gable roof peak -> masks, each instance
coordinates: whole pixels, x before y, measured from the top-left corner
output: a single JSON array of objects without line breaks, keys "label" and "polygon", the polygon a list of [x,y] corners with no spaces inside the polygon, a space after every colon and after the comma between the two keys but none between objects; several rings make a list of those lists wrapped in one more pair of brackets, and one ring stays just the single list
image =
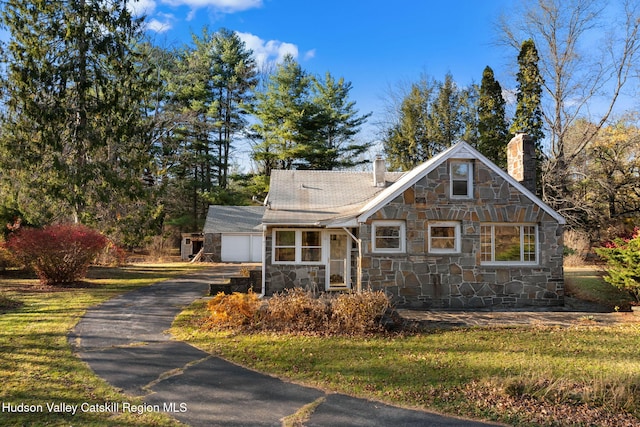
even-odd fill
[{"label": "gable roof peak", "polygon": [[565,224],[566,220],[529,190],[507,173],[465,141],[461,141],[447,149],[409,171],[393,184],[380,193],[362,208],[358,217],[358,222],[363,223],[373,214],[382,207],[390,202],[400,195],[408,188],[421,179],[442,163],[450,159],[474,159],[481,162],[495,173],[508,182],[555,219],[561,224]]}]

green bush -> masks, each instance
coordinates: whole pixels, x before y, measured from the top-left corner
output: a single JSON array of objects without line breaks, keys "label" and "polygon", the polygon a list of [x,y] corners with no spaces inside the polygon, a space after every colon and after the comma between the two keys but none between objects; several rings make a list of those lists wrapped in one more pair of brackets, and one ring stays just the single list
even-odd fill
[{"label": "green bush", "polygon": [[640,303],[640,230],[636,229],[632,237],[628,238],[616,238],[612,241],[606,243],[603,247],[595,249],[596,253],[608,263],[606,269],[607,275],[603,278],[610,284],[629,293],[636,303]]},{"label": "green bush", "polygon": [[100,233],[83,225],[73,224],[57,224],[40,229],[30,228],[22,228],[11,235],[5,245],[20,262],[33,268],[42,284],[58,286],[71,284],[85,277],[86,272],[90,264],[108,243],[108,239]]}]

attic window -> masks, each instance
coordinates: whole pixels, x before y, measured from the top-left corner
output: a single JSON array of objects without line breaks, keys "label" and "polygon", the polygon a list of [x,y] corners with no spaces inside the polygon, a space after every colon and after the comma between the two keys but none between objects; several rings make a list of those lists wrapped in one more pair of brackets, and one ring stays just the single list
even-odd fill
[{"label": "attic window", "polygon": [[451,191],[451,198],[471,198],[473,194],[473,172],[472,163],[469,161],[453,161],[450,163]]}]

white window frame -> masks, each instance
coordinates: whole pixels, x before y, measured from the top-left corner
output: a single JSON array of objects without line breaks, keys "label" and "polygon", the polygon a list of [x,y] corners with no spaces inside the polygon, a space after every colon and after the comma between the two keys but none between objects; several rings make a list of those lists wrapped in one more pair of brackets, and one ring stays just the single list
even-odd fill
[{"label": "white window frame", "polygon": [[[324,242],[324,236],[322,230],[318,229],[303,229],[281,228],[274,228],[272,231],[272,264],[288,264],[321,265],[324,263],[325,249],[323,242]],[[320,240],[320,246],[303,246],[306,248],[315,248],[320,249],[320,259],[317,261],[302,261],[302,251],[303,247],[302,242],[302,232],[315,232],[319,233]],[[282,231],[291,231],[295,232],[295,246],[276,246],[276,233]],[[276,259],[276,249],[281,247],[284,248],[295,248],[295,259],[291,261],[281,261]]]},{"label": "white window frame", "polygon": [[[480,259],[481,265],[506,266],[538,265],[540,257],[539,243],[539,232],[537,224],[529,223],[481,223],[480,230],[481,235],[480,238]],[[506,227],[519,227],[520,231],[520,259],[516,261],[495,261],[495,227]],[[525,251],[525,237],[532,234],[524,232],[526,227],[534,228],[532,235],[535,237],[534,253],[535,261],[525,260]],[[490,260],[483,260],[485,253],[483,246],[487,244],[482,242],[486,236],[490,236]]]},{"label": "white window frame", "polygon": [[[450,221],[442,221],[438,222],[430,222],[428,225],[428,249],[429,253],[440,254],[449,254],[460,253],[461,249],[461,226],[460,222]],[[439,227],[454,228],[454,248],[438,248],[433,246],[432,241],[432,228],[440,228]]]},{"label": "white window frame", "polygon": [[[372,251],[374,253],[386,253],[384,254],[402,253],[406,253],[406,225],[404,221],[396,220],[377,220],[372,223],[371,229]],[[378,227],[399,227],[399,248],[378,248],[376,245],[376,233]]]},{"label": "white window frame", "polygon": [[[451,160],[449,166],[450,188],[450,197],[453,199],[473,199],[473,163],[468,160]],[[461,195],[454,195],[454,187],[453,170],[454,166],[459,164],[466,164],[468,169],[467,184],[467,194]]]}]

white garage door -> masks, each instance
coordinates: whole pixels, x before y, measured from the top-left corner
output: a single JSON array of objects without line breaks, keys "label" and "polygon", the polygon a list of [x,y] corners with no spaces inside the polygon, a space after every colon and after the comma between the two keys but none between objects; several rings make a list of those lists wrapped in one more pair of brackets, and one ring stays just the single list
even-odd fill
[{"label": "white garage door", "polygon": [[262,235],[258,234],[223,234],[221,244],[222,242],[221,259],[224,262],[262,262]]}]

